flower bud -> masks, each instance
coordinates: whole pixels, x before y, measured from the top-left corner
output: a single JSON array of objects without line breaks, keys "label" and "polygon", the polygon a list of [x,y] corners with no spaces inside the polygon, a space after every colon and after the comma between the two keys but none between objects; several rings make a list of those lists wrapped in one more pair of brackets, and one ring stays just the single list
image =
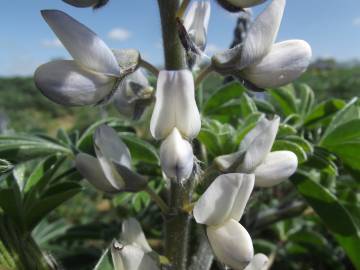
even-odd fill
[{"label": "flower bud", "polygon": [[163,139],[169,135],[176,127],[182,136],[190,140],[196,137],[200,130],[201,124],[200,114],[195,101],[194,82],[192,73],[188,70],[178,70],[174,71],[164,70],[159,73],[157,84],[155,107],[152,116],[150,126],[150,131],[155,139]]},{"label": "flower bud", "polygon": [[86,179],[97,188],[103,191],[111,193],[117,193],[123,191],[138,191],[143,189],[146,185],[146,181],[144,177],[131,170],[131,160],[130,153],[126,145],[122,142],[113,129],[105,125],[101,125],[96,131],[94,135],[94,142],[97,159],[87,154],[81,153],[76,156],[76,167],[82,175]]},{"label": "flower bud", "polygon": [[246,229],[242,225],[236,221],[230,218],[226,223],[219,226],[207,226],[207,234],[210,244],[215,255],[221,262],[235,270],[243,270],[252,260],[254,256],[254,252],[253,247],[252,240]]},{"label": "flower bud", "polygon": [[183,139],[177,128],[174,128],[173,130],[163,142],[160,148],[160,160],[162,169],[168,178],[175,179],[179,181],[186,180],[191,174],[193,169],[194,161],[194,157],[191,144],[187,140]]},{"label": "flower bud", "polygon": [[150,104],[153,90],[143,72],[139,69],[133,73],[127,76],[126,77],[119,86],[114,96],[114,104],[116,108],[119,112],[125,116],[130,117],[136,120],[141,116],[146,106]]}]

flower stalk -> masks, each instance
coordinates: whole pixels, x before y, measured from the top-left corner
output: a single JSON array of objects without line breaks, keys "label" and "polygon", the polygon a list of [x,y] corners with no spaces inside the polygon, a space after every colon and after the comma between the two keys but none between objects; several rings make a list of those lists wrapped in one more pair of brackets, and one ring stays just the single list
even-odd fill
[{"label": "flower stalk", "polygon": [[[188,250],[190,223],[191,218],[189,214],[182,211],[182,208],[190,202],[192,185],[184,184],[175,181],[171,181],[168,196],[169,213],[165,217],[165,255],[171,262],[173,270],[186,270],[188,262]],[[180,5],[180,0],[174,0],[170,1],[166,0],[158,0],[158,4],[160,13],[161,21],[163,42],[165,65],[165,70],[180,70],[186,68],[185,53],[178,36],[176,18]],[[188,183],[192,183],[192,180],[188,178]]]}]

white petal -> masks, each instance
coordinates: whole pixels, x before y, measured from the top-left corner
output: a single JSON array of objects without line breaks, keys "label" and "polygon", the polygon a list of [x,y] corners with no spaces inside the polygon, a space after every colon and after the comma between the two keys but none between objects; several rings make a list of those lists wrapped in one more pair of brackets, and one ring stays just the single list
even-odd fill
[{"label": "white petal", "polygon": [[57,103],[65,105],[73,106],[90,105],[98,103],[111,93],[115,83],[115,79],[111,77],[98,73],[88,71],[82,68],[73,61],[60,60],[56,61],[53,61],[40,66],[36,71],[34,75],[35,84],[46,97]]},{"label": "white petal", "polygon": [[59,39],[73,57],[76,62],[90,70],[116,77],[120,77],[120,69],[113,53],[108,47],[94,32],[65,13],[58,10],[43,10],[42,15]]},{"label": "white petal", "polygon": [[158,139],[162,139],[168,136],[174,127],[178,128],[182,135],[189,139],[196,137],[200,130],[201,126],[200,116],[195,99],[193,74],[188,70],[181,70],[173,71],[163,70],[165,71],[160,71],[157,84],[156,101],[150,124],[150,129],[154,138]]},{"label": "white petal", "polygon": [[207,39],[207,32],[210,16],[211,7],[209,1],[197,1],[192,3],[189,10],[186,14],[184,20],[184,25],[188,33],[193,40],[196,45],[202,50],[204,50],[206,45]]},{"label": "white petal", "polygon": [[243,161],[238,167],[237,170],[239,172],[246,173],[250,173],[254,171],[257,166],[263,162],[270,151],[274,142],[279,127],[280,119],[277,115],[273,120],[268,120],[265,118],[259,121],[254,131],[249,133],[246,137],[246,142],[250,144],[242,147],[247,148]]},{"label": "white petal", "polygon": [[114,129],[104,124],[97,128],[94,134],[94,142],[98,149],[101,156],[104,156],[114,162],[122,165],[128,168],[131,168],[131,157],[130,152],[126,145],[123,142]]},{"label": "white petal", "polygon": [[244,44],[242,51],[240,62],[238,68],[241,69],[255,63],[259,62],[270,51],[272,46],[276,39],[278,33],[286,3],[286,0],[273,0],[268,6],[256,19],[253,24],[250,28],[246,38]]},{"label": "white petal", "polygon": [[124,266],[122,258],[120,253],[121,251],[124,247],[123,245],[116,241],[113,241],[111,247],[111,253],[114,269],[115,270],[127,270]]},{"label": "white petal", "polygon": [[173,130],[163,142],[160,148],[160,157],[161,165],[162,169],[168,178],[176,179],[179,181],[187,179],[191,175],[193,167],[194,161],[192,147],[190,143],[182,138],[178,130],[175,127]]},{"label": "white petal", "polygon": [[261,187],[270,187],[278,184],[287,179],[293,174],[294,174],[297,168],[298,163],[297,156],[293,152],[287,151],[276,151],[268,154],[266,158],[263,163],[258,166],[254,172],[255,176],[255,185]]},{"label": "white petal", "polygon": [[223,174],[216,178],[196,203],[193,211],[194,217],[197,223],[209,225],[217,225],[221,224],[230,218],[240,219],[250,195],[254,185],[254,175],[248,175],[236,173],[232,174]]},{"label": "white petal", "polygon": [[237,7],[246,8],[258,5],[263,3],[267,0],[227,0],[229,3]]},{"label": "white petal", "polygon": [[261,253],[259,253],[255,255],[250,263],[244,270],[265,270],[267,269],[267,265],[269,260],[267,256]]},{"label": "white petal", "polygon": [[64,0],[62,1],[73,6],[78,7],[82,7],[80,8],[86,7],[90,7],[95,5],[96,3],[97,5],[98,0],[80,0],[82,1],[76,0]]},{"label": "white petal", "polygon": [[99,162],[96,158],[86,154],[81,153],[76,156],[76,167],[82,176],[89,181],[92,185],[101,190],[105,192],[112,193],[119,192],[119,187],[112,185],[112,183],[108,181],[104,173],[103,172]]},{"label": "white petal", "polygon": [[290,40],[274,44],[269,54],[264,57],[261,62],[257,64],[244,69],[242,73],[244,78],[250,81],[258,87],[262,88],[279,87],[290,83],[299,77],[307,68],[309,66],[312,55],[312,51],[310,46],[307,42],[300,40]]},{"label": "white petal", "polygon": [[121,239],[130,245],[136,245],[140,248],[141,248],[145,253],[153,251],[152,250],[147,241],[144,234],[142,229],[141,226],[137,220],[133,218],[129,218],[122,223],[122,228]]},{"label": "white petal", "polygon": [[246,230],[241,224],[234,220],[231,219],[222,225],[217,227],[211,226],[207,227],[207,235],[212,248],[216,257],[223,263],[229,266],[235,270],[241,270],[245,268],[249,264],[253,257],[254,253],[252,241],[250,236]]},{"label": "white petal", "polygon": [[242,178],[241,183],[238,189],[238,192],[231,210],[230,217],[239,222],[243,214],[247,203],[254,187],[255,181],[255,175],[251,174],[241,174]]},{"label": "white petal", "polygon": [[98,159],[100,163],[102,169],[107,178],[112,184],[120,189],[125,188],[126,184],[124,179],[117,169],[114,163],[120,164],[127,168],[131,168],[131,162],[130,153],[128,149],[124,143],[120,139],[115,131],[111,128],[105,125],[100,125],[102,126],[98,127],[94,134],[94,140],[95,152]]},{"label": "white petal", "polygon": [[236,152],[231,154],[219,156],[215,158],[215,162],[221,170],[228,170],[232,165],[238,161],[241,157],[242,156],[240,152]]},{"label": "white petal", "polygon": [[[121,270],[159,270],[159,268],[155,261],[141,249],[135,246],[131,245],[123,245],[119,243],[115,242],[112,246],[111,250],[113,262],[121,262],[123,268],[118,268]],[[116,268],[115,266],[115,270],[119,270]]]}]

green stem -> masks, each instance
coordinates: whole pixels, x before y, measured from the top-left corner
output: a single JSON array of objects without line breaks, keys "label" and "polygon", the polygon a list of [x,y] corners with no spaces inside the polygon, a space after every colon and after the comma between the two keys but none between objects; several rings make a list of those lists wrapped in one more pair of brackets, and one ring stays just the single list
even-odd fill
[{"label": "green stem", "polygon": [[168,206],[159,195],[154,192],[149,186],[146,186],[145,190],[149,195],[154,202],[156,203],[163,213],[163,214],[167,214],[169,212],[169,208]]},{"label": "green stem", "polygon": [[180,6],[180,0],[158,0],[159,9],[160,13],[162,30],[163,42],[165,62],[165,68],[168,70],[177,70],[186,68],[185,59],[185,53],[178,36],[176,18],[177,12]]},{"label": "green stem", "polygon": [[155,76],[158,77],[159,71],[155,66],[143,59],[141,59],[140,66],[146,69],[150,72]]},{"label": "green stem", "polygon": [[200,71],[195,81],[195,88],[197,88],[202,81],[211,73],[214,71],[213,67],[214,66],[210,65]]}]

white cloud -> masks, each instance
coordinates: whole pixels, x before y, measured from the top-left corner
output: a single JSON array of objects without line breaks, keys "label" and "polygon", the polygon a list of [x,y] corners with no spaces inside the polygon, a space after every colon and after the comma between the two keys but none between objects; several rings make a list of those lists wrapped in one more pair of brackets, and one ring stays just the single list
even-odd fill
[{"label": "white cloud", "polygon": [[131,35],[131,32],[123,28],[115,28],[111,30],[110,30],[108,34],[108,38],[112,39],[113,40],[121,41],[125,41],[129,39]]},{"label": "white cloud", "polygon": [[41,43],[43,47],[48,48],[59,48],[63,47],[63,46],[60,41],[59,39],[55,38],[53,39],[44,39]]},{"label": "white cloud", "polygon": [[358,18],[353,19],[353,25],[357,27],[360,27],[360,17],[356,17]]},{"label": "white cloud", "polygon": [[221,50],[221,48],[214,44],[208,44],[206,47],[206,54],[213,54]]}]

